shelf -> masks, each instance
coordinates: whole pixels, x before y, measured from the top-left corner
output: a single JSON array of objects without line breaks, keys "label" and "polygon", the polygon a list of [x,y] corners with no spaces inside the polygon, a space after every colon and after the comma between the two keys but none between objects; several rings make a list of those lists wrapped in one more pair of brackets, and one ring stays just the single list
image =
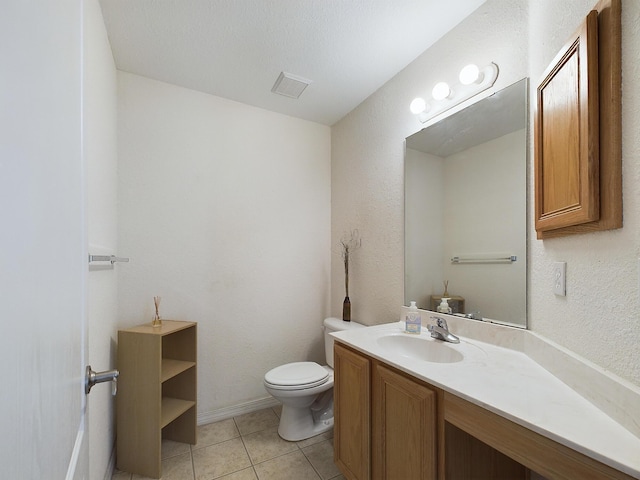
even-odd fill
[{"label": "shelf", "polygon": [[119,391],[116,398],[117,418],[116,460],[118,469],[151,478],[162,477],[161,445],[163,439],[192,444],[197,443],[197,324],[193,322],[163,320],[162,327],[153,327],[149,324],[139,325],[132,328],[118,331],[118,367],[120,374],[118,381]]},{"label": "shelf", "polygon": [[161,382],[164,382],[189,369],[195,366],[197,364],[195,362],[185,361],[164,358],[162,359],[161,376]]},{"label": "shelf", "polygon": [[196,404],[194,401],[185,400],[168,397],[162,397],[161,429],[163,428],[177,418]]}]

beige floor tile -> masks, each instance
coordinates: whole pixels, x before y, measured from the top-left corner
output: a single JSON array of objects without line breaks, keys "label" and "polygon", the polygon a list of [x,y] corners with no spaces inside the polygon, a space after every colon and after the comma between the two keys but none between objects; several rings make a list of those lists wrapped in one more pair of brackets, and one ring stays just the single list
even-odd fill
[{"label": "beige floor tile", "polygon": [[233,419],[228,419],[218,422],[199,426],[197,430],[197,444],[193,446],[193,450],[229,440],[240,436],[239,432]]},{"label": "beige floor tile", "polygon": [[320,478],[302,452],[298,451],[255,465],[255,469],[259,480],[318,480]]},{"label": "beige floor tile", "polygon": [[177,442],[170,440],[163,439],[161,446],[161,458],[164,459],[190,452],[190,445],[186,443]]},{"label": "beige floor tile", "polygon": [[216,480],[258,480],[256,475],[253,467],[251,467],[234,473],[220,477]]},{"label": "beige floor tile", "polygon": [[304,454],[323,480],[328,480],[333,478],[340,474],[340,471],[334,462],[333,447],[333,440],[326,440],[322,442],[312,445],[302,449]]},{"label": "beige floor tile", "polygon": [[333,428],[332,430],[316,436],[297,442],[295,443],[302,449],[308,446],[328,440],[333,438]]},{"label": "beige floor tile", "polygon": [[254,465],[281,455],[298,450],[297,444],[283,440],[277,433],[277,425],[267,429],[244,436],[242,438],[248,453]]},{"label": "beige floor tile", "polygon": [[116,469],[113,473],[111,479],[114,480],[130,480],[131,478],[131,473],[127,472],[120,471]]},{"label": "beige floor tile", "polygon": [[281,417],[282,407],[282,405],[278,405],[271,408],[278,417],[279,418]]},{"label": "beige floor tile", "polygon": [[251,463],[241,439],[236,438],[227,441],[198,449],[192,452],[196,480],[209,480],[241,470],[251,466]]},{"label": "beige floor tile", "polygon": [[[190,453],[183,454],[162,460],[162,480],[190,480],[194,478],[193,466]],[[135,474],[132,476],[132,480],[146,480],[150,477],[146,477]]]},{"label": "beige floor tile", "polygon": [[278,417],[271,408],[265,409],[234,417],[235,422],[241,435],[245,435],[269,428],[274,425],[278,425],[279,421]]},{"label": "beige floor tile", "polygon": [[346,480],[346,478],[341,474],[331,479],[332,480]]}]

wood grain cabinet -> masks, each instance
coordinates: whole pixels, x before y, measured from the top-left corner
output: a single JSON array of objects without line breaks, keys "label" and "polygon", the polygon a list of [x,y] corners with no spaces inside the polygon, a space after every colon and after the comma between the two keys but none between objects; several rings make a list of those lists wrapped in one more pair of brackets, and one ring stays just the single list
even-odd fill
[{"label": "wood grain cabinet", "polygon": [[570,40],[548,69],[537,90],[537,104],[535,128],[536,231],[545,231],[599,220],[599,130],[597,12],[593,10],[587,17],[575,37]]},{"label": "wood grain cabinet", "polygon": [[601,0],[588,15],[574,37],[569,40],[544,73],[538,87],[534,124],[534,140],[535,226],[538,238],[543,239],[593,231],[622,228],[622,163],[621,138],[621,0]]},{"label": "wood grain cabinet", "polygon": [[335,369],[334,404],[334,460],[347,480],[463,480],[476,479],[525,480],[531,478],[531,471],[550,479],[610,479],[631,480],[629,476],[507,419],[343,345],[336,341],[334,348]]},{"label": "wood grain cabinet", "polygon": [[395,480],[432,480],[438,478],[438,438],[437,399],[440,391],[387,366],[336,343],[334,347],[335,367],[334,406],[335,410],[334,449],[336,463],[348,480]]},{"label": "wood grain cabinet", "polygon": [[162,438],[190,444],[196,444],[197,373],[196,369],[197,349],[197,324],[193,322],[163,320],[161,327],[152,327],[150,323],[118,331],[118,368],[120,372],[116,406],[117,424],[117,455],[116,460],[118,469],[154,478],[161,478],[161,444]]},{"label": "wood grain cabinet", "polygon": [[336,463],[347,479],[352,480],[365,480],[370,478],[370,439],[371,435],[370,422],[370,359],[334,343],[334,451]]},{"label": "wood grain cabinet", "polygon": [[412,479],[436,479],[438,471],[438,436],[437,403],[438,390],[425,384],[418,382],[379,363],[374,362],[372,397],[372,479],[377,480]]}]

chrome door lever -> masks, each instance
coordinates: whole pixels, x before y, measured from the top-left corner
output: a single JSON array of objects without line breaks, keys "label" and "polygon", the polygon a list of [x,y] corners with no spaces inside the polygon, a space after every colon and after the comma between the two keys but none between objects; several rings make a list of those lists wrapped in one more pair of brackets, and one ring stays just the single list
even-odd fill
[{"label": "chrome door lever", "polygon": [[113,382],[112,394],[115,395],[117,391],[117,379],[119,375],[119,371],[117,369],[106,371],[100,372],[96,372],[92,370],[91,366],[86,366],[85,385],[85,394],[89,394],[93,386],[97,383],[101,383],[111,381]]}]

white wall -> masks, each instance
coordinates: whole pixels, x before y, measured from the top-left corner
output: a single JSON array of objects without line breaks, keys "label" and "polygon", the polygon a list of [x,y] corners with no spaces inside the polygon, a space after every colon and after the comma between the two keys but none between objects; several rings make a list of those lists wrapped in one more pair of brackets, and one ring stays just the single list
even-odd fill
[{"label": "white wall", "polygon": [[[98,0],[84,1],[83,70],[83,144],[86,165],[87,191],[87,221],[89,252],[93,254],[118,254],[117,241],[117,94],[116,71]],[[88,281],[88,361],[95,371],[116,369],[117,309],[116,269],[125,268],[119,265],[115,267],[89,266]],[[110,458],[115,440],[115,402],[109,385],[99,385],[92,389],[87,408],[90,440],[90,479],[102,479],[111,472]]]},{"label": "white wall", "polygon": [[[481,312],[484,317],[524,325],[526,317],[526,133],[524,128],[444,158],[410,149],[405,152],[405,304],[414,299],[420,308],[431,309],[430,295],[441,295],[444,290],[443,280],[447,280],[450,294],[465,296],[465,312]],[[453,265],[450,260],[454,255],[497,253],[516,256],[518,261],[508,264],[477,264]]]},{"label": "white wall", "polygon": [[[353,318],[370,325],[398,319],[399,307],[403,302],[404,188],[403,175],[405,138],[424,127],[408,107],[413,98],[420,96],[427,98],[434,84],[443,79],[455,83],[460,68],[471,62],[485,65],[493,61],[500,65],[500,74],[494,88],[504,88],[527,75],[527,33],[528,25],[527,4],[525,0],[490,0],[480,8],[332,128],[332,240],[335,245],[344,229],[358,228],[362,237],[362,248],[354,254],[350,287]],[[344,294],[340,280],[343,267],[335,257],[332,264],[332,312],[337,315]]]},{"label": "white wall", "polygon": [[[572,236],[566,238],[537,241],[533,230],[530,236],[531,279],[530,292],[530,325],[533,330],[563,345],[609,370],[640,386],[640,311],[639,296],[640,216],[640,98],[640,2],[633,0],[622,0],[622,127],[624,227],[620,230]],[[558,2],[552,0],[531,2],[530,20],[531,38],[530,70],[534,86],[555,55],[596,2],[590,1]],[[567,297],[556,297],[552,292],[552,268],[555,261],[567,261]],[[533,216],[533,204],[529,209]]]},{"label": "white wall", "polygon": [[440,294],[442,290],[444,245],[442,232],[444,228],[443,204],[444,200],[444,158],[407,148],[405,160],[405,230],[407,241],[405,245],[405,305],[414,300],[419,308],[430,309],[430,295]]},{"label": "white wall", "polygon": [[[524,325],[526,317],[526,202],[526,130],[519,130],[445,158],[445,178],[444,233],[446,249],[441,259],[444,264],[444,279],[449,280],[449,293],[465,296],[465,312],[479,312],[482,317]],[[507,264],[451,264],[450,259],[453,255],[497,253],[517,256],[517,261]],[[437,293],[443,293],[440,287]]]},{"label": "white wall", "polygon": [[[371,325],[398,319],[398,307],[403,300],[403,140],[422,128],[407,106],[414,97],[426,95],[431,87],[441,79],[453,81],[461,67],[470,62],[485,64],[494,60],[501,72],[494,88],[500,89],[526,76],[531,76],[534,89],[542,72],[596,1],[558,2],[554,0],[536,1],[490,0],[478,10],[332,128],[332,241],[334,245],[345,229],[358,228],[362,236],[362,247],[354,257],[350,287],[353,317]],[[639,20],[640,2],[623,1],[623,147],[624,229],[543,241],[536,240],[529,206],[529,324],[531,329],[571,349],[612,372],[640,385],[638,258],[640,254],[639,212],[640,142],[636,134],[640,129],[640,100],[634,92],[640,91],[639,58],[640,43]],[[567,298],[555,297],[552,292],[552,263],[558,260],[567,261]],[[342,265],[335,258],[332,264],[332,313],[339,314],[342,297]]]},{"label": "white wall", "polygon": [[132,261],[118,270],[119,322],[122,328],[150,321],[153,315],[153,296],[161,296],[160,313],[163,318],[198,321],[198,411],[200,419],[214,415],[219,409],[269,397],[262,384],[265,371],[286,362],[306,360],[322,361],[324,354],[321,324],[329,309],[330,243],[330,128],[130,74],[118,72],[119,226],[118,249]]}]

